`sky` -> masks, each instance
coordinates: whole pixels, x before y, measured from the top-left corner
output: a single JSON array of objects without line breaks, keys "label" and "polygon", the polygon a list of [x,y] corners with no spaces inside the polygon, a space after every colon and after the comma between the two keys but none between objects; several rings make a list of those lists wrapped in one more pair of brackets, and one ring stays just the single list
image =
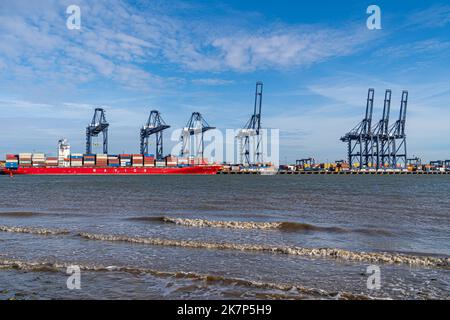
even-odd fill
[{"label": "sky", "polygon": [[[255,81],[264,81],[262,127],[280,130],[280,159],[282,163],[312,156],[318,161],[334,161],[346,158],[346,145],[338,140],[363,119],[368,88],[375,88],[374,122],[381,117],[385,89],[391,89],[393,94],[391,119],[397,119],[402,90],[410,91],[406,129],[409,155],[421,157],[425,161],[450,158],[450,5],[444,1],[255,1],[196,1],[42,0],[38,1],[2,0],[0,4],[0,158],[7,153],[36,152],[56,153],[56,141],[63,136],[68,139],[74,152],[83,152],[85,148],[85,128],[92,118],[94,107],[104,107],[109,124],[109,153],[139,152],[139,129],[146,121],[150,111],[157,108],[171,128],[165,135],[166,150],[176,144],[177,136],[170,131],[184,126],[193,111],[201,112],[209,124],[222,130],[242,128],[253,113]],[[69,16],[65,11],[69,5],[78,5],[81,11],[81,30],[69,30],[65,24]],[[374,4],[381,8],[381,30],[367,29],[367,7]]]}]

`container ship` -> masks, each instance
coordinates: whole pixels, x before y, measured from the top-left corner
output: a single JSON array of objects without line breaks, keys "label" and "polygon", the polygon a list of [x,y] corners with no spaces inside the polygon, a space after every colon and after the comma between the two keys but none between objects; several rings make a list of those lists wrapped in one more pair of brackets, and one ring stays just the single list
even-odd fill
[{"label": "container ship", "polygon": [[121,154],[117,155],[101,154],[70,154],[70,148],[65,144],[60,143],[57,157],[46,156],[44,153],[31,153],[7,154],[5,163],[3,168],[0,168],[0,173],[8,175],[186,175],[213,175],[218,173],[221,169],[221,165],[209,164],[207,159],[199,158],[186,158],[171,156],[167,156],[162,159],[156,159],[153,154]]}]

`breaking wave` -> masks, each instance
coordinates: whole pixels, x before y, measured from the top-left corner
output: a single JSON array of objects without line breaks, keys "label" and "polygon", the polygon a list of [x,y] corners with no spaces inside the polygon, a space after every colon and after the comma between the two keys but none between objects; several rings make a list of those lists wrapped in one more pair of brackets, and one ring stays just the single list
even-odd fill
[{"label": "breaking wave", "polygon": [[213,228],[238,229],[243,230],[278,230],[288,232],[299,232],[303,231],[320,232],[343,233],[353,232],[371,235],[392,235],[388,231],[377,229],[360,229],[350,230],[338,227],[330,227],[318,226],[306,223],[292,222],[263,222],[241,221],[222,221],[201,219],[176,218],[161,216],[163,217],[141,217],[131,218],[128,220],[150,222],[161,222],[170,223],[186,227]]},{"label": "breaking wave", "polygon": [[144,216],[142,217],[134,217],[128,218],[126,219],[130,221],[147,222],[165,222],[165,217],[159,216]]},{"label": "breaking wave", "polygon": [[186,240],[173,240],[156,238],[133,237],[122,235],[107,235],[87,233],[78,233],[80,237],[91,240],[104,241],[115,241],[151,245],[179,247],[201,249],[226,250],[232,250],[252,252],[260,252],[276,254],[294,255],[310,257],[327,258],[338,260],[388,264],[405,264],[415,266],[436,267],[450,269],[450,258],[443,258],[427,256],[418,256],[402,254],[379,252],[374,252],[370,253],[362,252],[355,252],[341,249],[325,248],[311,248],[249,244],[221,243]]},{"label": "breaking wave", "polygon": [[302,256],[316,258],[327,258],[337,260],[389,264],[404,264],[413,266],[432,267],[450,269],[450,257],[441,257],[382,252],[356,252],[342,249],[332,248],[307,248],[295,246],[280,246],[260,244],[249,244],[209,242],[190,240],[179,240],[145,237],[136,237],[124,235],[112,235],[88,233],[86,232],[77,233],[67,230],[25,227],[0,226],[0,232],[25,233],[39,235],[70,235],[89,240],[119,242],[124,242],[149,245],[179,247],[197,249],[220,250],[233,250],[240,251]]},{"label": "breaking wave", "polygon": [[40,235],[58,235],[69,234],[69,231],[65,230],[52,229],[40,228],[20,227],[6,226],[0,226],[0,230],[1,232],[20,233],[24,233]]},{"label": "breaking wave", "polygon": [[138,217],[130,218],[127,220],[146,222],[159,222],[175,224],[177,225],[191,227],[198,227],[202,228],[206,227],[217,228],[235,229],[248,230],[252,229],[257,230],[271,230],[294,231],[317,231],[340,232],[346,232],[346,230],[338,227],[321,227],[303,223],[291,222],[263,222],[241,221],[221,221],[201,219],[174,218],[162,216],[156,217]]},{"label": "breaking wave", "polygon": [[67,267],[75,265],[84,271],[99,272],[121,272],[135,274],[148,274],[156,277],[186,279],[194,281],[200,281],[206,284],[218,284],[230,286],[238,286],[250,288],[278,290],[292,294],[315,296],[321,298],[351,300],[362,300],[373,299],[369,296],[347,292],[329,292],[321,289],[309,288],[297,285],[256,281],[238,278],[231,278],[218,275],[202,274],[193,272],[173,271],[162,271],[148,268],[124,266],[106,266],[102,265],[53,262],[41,262],[37,261],[31,262],[0,258],[0,269],[11,269],[32,272],[65,272]]}]

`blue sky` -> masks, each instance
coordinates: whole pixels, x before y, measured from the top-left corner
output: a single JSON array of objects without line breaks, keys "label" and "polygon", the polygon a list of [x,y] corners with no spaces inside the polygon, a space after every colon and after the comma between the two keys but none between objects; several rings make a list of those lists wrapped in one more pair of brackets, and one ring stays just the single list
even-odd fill
[{"label": "blue sky", "polygon": [[[56,141],[61,137],[68,137],[74,151],[84,152],[84,131],[95,107],[105,106],[110,124],[110,153],[139,151],[138,131],[152,109],[160,110],[166,122],[176,129],[184,126],[193,110],[202,112],[209,123],[221,129],[242,127],[252,112],[255,81],[264,80],[263,127],[281,129],[281,162],[312,156],[321,161],[332,161],[345,158],[346,146],[338,140],[363,117],[367,89],[372,86],[376,90],[375,122],[380,117],[385,89],[393,89],[392,117],[396,119],[400,103],[401,89],[409,89],[410,97],[407,128],[409,152],[426,160],[450,158],[450,38],[450,6],[443,1],[252,1],[90,1],[86,0],[48,1],[1,0],[0,8],[0,154],[32,151],[55,152]],[[380,5],[382,15],[382,30],[368,30],[366,26],[366,8],[372,4]],[[67,30],[66,25],[66,7],[72,3],[81,7],[81,30]],[[171,144],[169,131],[166,140],[169,148]]]}]

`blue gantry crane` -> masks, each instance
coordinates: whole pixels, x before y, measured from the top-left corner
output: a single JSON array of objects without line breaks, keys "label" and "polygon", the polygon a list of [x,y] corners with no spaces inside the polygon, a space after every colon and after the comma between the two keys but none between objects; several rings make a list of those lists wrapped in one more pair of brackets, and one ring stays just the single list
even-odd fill
[{"label": "blue gantry crane", "polygon": [[365,118],[351,131],[341,138],[341,141],[346,142],[348,146],[348,160],[350,167],[353,167],[356,158],[359,160],[359,168],[372,167],[379,169],[387,165],[389,168],[397,168],[399,164],[406,166],[408,162],[407,154],[406,135],[405,131],[408,100],[408,91],[404,90],[402,94],[399,118],[395,123],[390,126],[390,117],[392,90],[386,90],[382,118],[374,128],[372,128],[372,122],[374,98],[374,89],[369,89],[367,101]]},{"label": "blue gantry crane", "polygon": [[391,159],[389,149],[389,123],[392,91],[388,88],[385,93],[384,105],[383,110],[382,118],[375,127],[373,131],[373,141],[374,145],[373,147],[375,159],[376,168],[378,169],[382,167],[386,164],[390,166],[392,162]]},{"label": "blue gantry crane", "polygon": [[407,165],[418,167],[422,165],[422,161],[421,158],[413,156],[413,158],[411,158],[407,159]]},{"label": "blue gantry crane", "polygon": [[[204,158],[204,132],[215,129],[215,127],[210,126],[207,122],[199,112],[193,112],[185,128],[183,128],[180,139],[182,143],[182,148],[180,154],[182,157],[190,155],[194,155],[198,157]],[[193,147],[192,142],[192,137],[198,144]]]},{"label": "blue gantry crane", "polygon": [[156,110],[151,110],[147,123],[141,128],[140,133],[140,150],[141,154],[148,154],[149,148],[149,139],[151,135],[155,135],[156,140],[155,151],[155,156],[157,160],[161,160],[163,157],[163,131],[171,127],[165,123],[161,116],[160,112]]},{"label": "blue gantry crane", "polygon": [[[253,165],[252,160],[258,163],[262,163],[263,161],[262,141],[261,128],[262,99],[263,95],[263,82],[257,82],[256,85],[255,94],[254,109],[253,114],[250,119],[245,125],[244,128],[239,131],[237,137],[240,141],[240,149],[241,163],[244,165]],[[252,136],[256,138],[254,149],[254,155],[252,159],[251,155],[251,140]]]},{"label": "blue gantry crane", "polygon": [[372,126],[372,122],[374,98],[374,89],[370,88],[368,92],[366,107],[366,111],[364,119],[354,128],[351,131],[341,138],[342,141],[347,143],[348,161],[351,168],[352,168],[356,158],[359,162],[359,168],[361,169],[373,162],[374,158]]},{"label": "blue gantry crane", "polygon": [[392,160],[392,167],[396,168],[398,164],[402,164],[406,165],[407,161],[407,153],[406,134],[405,130],[406,126],[406,119],[408,100],[408,91],[404,90],[402,93],[401,103],[399,115],[399,119],[391,126],[389,133],[389,150],[390,156]]},{"label": "blue gantry crane", "polygon": [[105,113],[104,109],[100,108],[96,108],[91,123],[87,126],[86,131],[86,154],[92,154],[92,138],[97,136],[102,132],[103,142],[103,153],[106,154],[108,153],[108,130],[109,124],[106,120]]}]

